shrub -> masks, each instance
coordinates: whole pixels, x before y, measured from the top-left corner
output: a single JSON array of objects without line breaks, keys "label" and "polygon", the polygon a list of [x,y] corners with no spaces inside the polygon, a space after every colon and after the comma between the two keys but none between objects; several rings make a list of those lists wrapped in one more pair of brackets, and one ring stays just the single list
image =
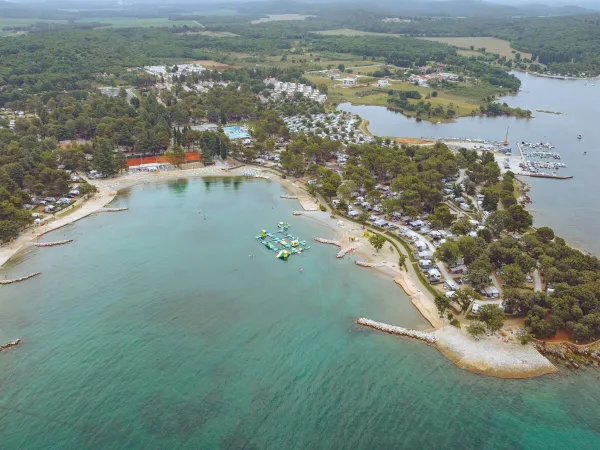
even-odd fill
[{"label": "shrub", "polygon": [[327,209],[324,205],[320,204],[319,203],[319,207],[320,211],[324,211],[323,212],[327,211]]}]

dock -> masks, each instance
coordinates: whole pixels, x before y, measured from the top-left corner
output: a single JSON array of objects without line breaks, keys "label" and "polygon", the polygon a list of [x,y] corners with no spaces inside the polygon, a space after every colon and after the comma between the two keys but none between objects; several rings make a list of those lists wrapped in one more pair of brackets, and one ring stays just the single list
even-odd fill
[{"label": "dock", "polygon": [[427,342],[427,343],[432,344],[436,343],[437,339],[435,335],[417,330],[408,329],[379,322],[374,321],[366,318],[360,318],[355,322],[361,326],[396,335],[409,337]]}]

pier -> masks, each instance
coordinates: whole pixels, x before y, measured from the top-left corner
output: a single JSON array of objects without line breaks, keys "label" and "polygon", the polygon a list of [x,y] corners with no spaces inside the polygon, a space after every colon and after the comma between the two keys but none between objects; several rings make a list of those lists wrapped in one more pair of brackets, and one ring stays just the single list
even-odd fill
[{"label": "pier", "polygon": [[41,272],[37,272],[20,278],[9,280],[0,280],[0,285],[7,285],[16,283],[28,280],[28,279],[32,278],[41,274]]},{"label": "pier", "polygon": [[432,344],[436,343],[437,339],[433,334],[391,325],[364,318],[359,318],[356,322],[357,324],[362,326],[391,334],[409,337],[427,342],[427,343]]},{"label": "pier", "polygon": [[285,199],[298,199],[298,196],[290,195],[281,195],[280,198]]},{"label": "pier", "polygon": [[44,243],[36,243],[35,246],[38,247],[49,247],[63,245],[68,243],[73,242],[73,239],[70,239],[66,240],[52,242]]}]

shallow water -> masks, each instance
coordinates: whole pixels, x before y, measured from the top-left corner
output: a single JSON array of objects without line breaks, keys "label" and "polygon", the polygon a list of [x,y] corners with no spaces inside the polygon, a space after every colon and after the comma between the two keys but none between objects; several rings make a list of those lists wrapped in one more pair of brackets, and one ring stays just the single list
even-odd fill
[{"label": "shallow water", "polygon": [[[596,201],[600,189],[600,128],[597,121],[600,116],[600,81],[597,85],[581,80],[558,80],[519,73],[515,73],[522,81],[521,91],[515,96],[506,97],[500,100],[512,106],[532,110],[534,119],[520,119],[508,117],[490,118],[483,117],[461,118],[452,123],[434,124],[409,118],[380,106],[340,105],[339,109],[357,114],[370,121],[369,129],[374,135],[408,137],[444,137],[486,139],[503,141],[509,127],[509,141],[516,153],[516,142],[552,142],[568,168],[560,170],[560,174],[575,176],[572,180],[554,180],[523,177],[523,181],[533,186],[530,195],[534,203],[527,208],[533,213],[536,226],[549,226],[575,246],[600,256],[600,242],[597,238],[600,225],[600,202]],[[535,110],[560,112],[564,115],[540,113]],[[583,139],[577,140],[577,134],[583,134]]]},{"label": "shallow water", "polygon": [[358,328],[352,322],[358,315],[403,326],[427,326],[403,292],[389,278],[334,257],[336,248],[314,244],[309,251],[284,263],[253,240],[259,230],[286,219],[292,226],[291,232],[311,241],[314,236],[332,237],[331,230],[290,214],[298,204],[280,199],[281,187],[265,181],[194,180],[135,187],[112,204],[131,207],[128,212],[100,214],[44,237],[44,241],[73,237],[72,245],[30,250],[9,265],[8,276],[39,270],[44,274],[24,283],[0,288],[0,341],[23,338],[21,346],[0,354],[0,442],[3,448],[365,448],[600,448],[600,391],[596,369],[574,375],[564,373],[526,381],[502,380],[477,376],[457,368],[433,348],[419,342]]}]

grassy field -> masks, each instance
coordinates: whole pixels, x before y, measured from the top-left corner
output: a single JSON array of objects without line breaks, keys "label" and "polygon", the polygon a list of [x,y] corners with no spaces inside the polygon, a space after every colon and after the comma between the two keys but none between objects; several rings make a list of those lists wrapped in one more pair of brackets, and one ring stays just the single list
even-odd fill
[{"label": "grassy field", "polygon": [[[31,25],[42,21],[35,19],[8,19],[0,18],[0,36],[13,36],[18,34],[8,31],[3,31],[2,28],[7,27],[22,27]],[[66,21],[60,20],[46,20],[43,22],[60,23],[66,23]]]},{"label": "grassy field", "polygon": [[[252,66],[261,65],[273,67],[288,68],[296,68],[306,72],[323,70],[329,68],[336,68],[341,64],[348,68],[357,66],[376,66],[378,67],[382,64],[383,60],[370,61],[366,61],[356,55],[336,53],[307,53],[299,55],[288,54],[285,61],[281,61],[282,55],[269,56],[263,55],[254,55],[230,52],[226,54],[236,59],[234,66]],[[370,70],[369,67],[365,67],[365,71]]]},{"label": "grassy field", "polygon": [[99,18],[89,18],[81,19],[77,21],[84,23],[89,22],[110,23],[115,28],[138,27],[170,27],[174,26],[181,27],[185,25],[192,27],[199,26],[195,21],[174,21],[167,18],[134,18],[112,17],[101,17]]},{"label": "grassy field", "polygon": [[252,21],[253,24],[276,21],[302,21],[310,17],[314,17],[314,16],[298,14],[270,14],[266,16],[268,17],[258,19]]},{"label": "grassy field", "polygon": [[398,34],[390,34],[384,33],[370,32],[355,30],[345,28],[343,29],[339,29],[320,31],[315,32],[323,35],[340,36],[350,36],[348,37],[357,36],[375,35],[378,36],[402,36]]},{"label": "grassy field", "polygon": [[[514,59],[513,49],[508,41],[503,40],[491,37],[424,37],[419,39],[433,41],[449,44],[467,50],[473,45],[475,49],[482,48],[486,48],[486,53],[497,53],[509,59]],[[529,53],[516,51],[524,58],[530,58],[531,54]]]},{"label": "grassy field", "polygon": [[[199,25],[193,21],[173,21],[166,18],[145,18],[141,19],[135,18],[111,17],[99,17],[97,18],[88,18],[76,20],[79,23],[88,23],[93,22],[110,24],[115,28],[138,27],[167,27],[188,25],[190,27],[195,27]],[[36,23],[43,22],[51,23],[66,24],[68,21],[60,20],[19,19],[0,19],[0,36],[7,36],[16,35],[16,33],[1,30],[5,27],[17,27],[28,26]],[[234,36],[229,33],[210,32],[208,31],[203,34],[220,37]]]},{"label": "grassy field", "polygon": [[[401,91],[416,90],[423,96],[422,100],[431,103],[433,107],[440,105],[446,109],[452,103],[458,117],[471,116],[473,112],[478,113],[483,98],[491,93],[487,88],[474,85],[466,85],[460,86],[455,90],[438,90],[438,97],[424,98],[435,89],[417,86],[407,82],[392,82],[391,86],[383,88],[377,88],[374,77],[359,77],[359,84],[368,84],[368,86],[352,88],[332,87],[340,83],[339,80],[329,80],[316,74],[304,75],[312,82],[316,84],[326,84],[328,88],[328,103],[332,106],[336,106],[341,103],[346,102],[359,105],[387,106],[388,90]],[[423,117],[424,120],[447,122],[451,120],[433,116],[429,118]],[[404,115],[410,116],[416,114],[405,110]],[[408,100],[414,104],[420,100]]]}]

